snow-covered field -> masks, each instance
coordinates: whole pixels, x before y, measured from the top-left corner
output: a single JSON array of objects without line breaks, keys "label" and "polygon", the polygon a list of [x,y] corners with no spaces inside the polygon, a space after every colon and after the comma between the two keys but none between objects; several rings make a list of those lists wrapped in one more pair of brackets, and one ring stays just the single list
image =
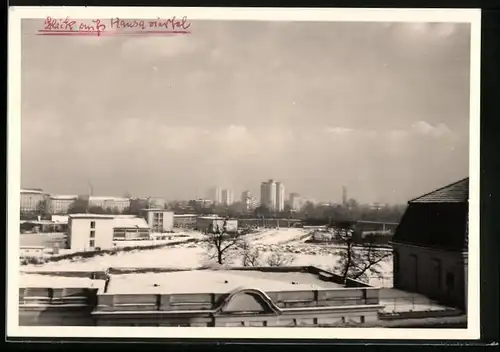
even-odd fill
[{"label": "snow-covered field", "polygon": [[[77,258],[55,262],[50,262],[40,265],[28,265],[21,267],[25,271],[50,270],[102,270],[109,267],[164,267],[193,268],[205,265],[209,262],[206,249],[199,244],[191,243],[184,243],[167,247],[148,250],[137,250],[126,252],[118,252],[112,255],[102,255],[87,259]],[[262,254],[264,265],[266,256],[281,251],[294,258],[291,265],[304,266],[315,266],[327,270],[332,270],[338,260],[337,249],[333,246],[309,244],[304,243],[308,232],[301,229],[290,228],[292,229],[270,229],[247,235],[246,239],[254,247],[259,249]],[[370,278],[369,284],[375,286],[392,287],[392,258],[388,257],[381,265],[384,276],[384,280],[374,277]],[[227,264],[241,266],[241,256],[236,253]],[[127,245],[138,245],[138,241],[128,241]],[[142,241],[145,246],[153,244],[153,241]],[[169,241],[178,241],[182,239],[188,239],[188,237],[181,237]],[[154,240],[154,244],[160,244],[160,240]],[[197,235],[193,233],[188,234],[192,237]]]}]

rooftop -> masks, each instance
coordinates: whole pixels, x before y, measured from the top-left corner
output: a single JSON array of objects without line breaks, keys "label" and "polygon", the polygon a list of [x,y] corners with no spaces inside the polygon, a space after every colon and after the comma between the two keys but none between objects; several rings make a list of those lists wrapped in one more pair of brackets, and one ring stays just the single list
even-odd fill
[{"label": "rooftop", "polygon": [[46,193],[41,190],[29,189],[22,189],[21,188],[20,193],[26,193],[37,194],[41,194],[45,195]]},{"label": "rooftop", "polygon": [[99,196],[90,196],[89,199],[91,201],[104,201],[108,200],[113,201],[130,201],[130,199],[129,198],[117,197]]},{"label": "rooftop", "polygon": [[145,294],[174,293],[200,293],[204,292],[219,293],[227,293],[239,287],[247,287],[260,289],[266,292],[281,291],[295,291],[340,288],[344,286],[332,282],[322,281],[314,274],[298,272],[265,272],[257,270],[194,270],[190,271],[182,271],[155,273],[138,273],[113,275],[108,288],[107,293],[141,293]]},{"label": "rooftop", "polygon": [[142,218],[135,217],[133,218],[116,217],[115,219],[114,217],[114,223],[113,227],[116,228],[139,228],[148,229],[149,227],[146,221]]},{"label": "rooftop", "polygon": [[194,214],[174,214],[174,217],[198,217],[198,215]]},{"label": "rooftop", "polygon": [[59,200],[75,200],[79,197],[76,195],[52,195],[51,194],[50,199]]},{"label": "rooftop", "polygon": [[469,177],[438,189],[416,198],[411,200],[409,203],[464,203],[468,201],[469,197]]},{"label": "rooftop", "polygon": [[418,246],[457,251],[467,251],[468,245],[468,178],[467,178],[424,195],[411,201],[402,218],[393,238],[393,242]]},{"label": "rooftop", "polygon": [[112,215],[96,214],[85,213],[81,213],[79,214],[71,214],[70,213],[69,218],[79,218],[98,219],[113,219],[116,217]]}]

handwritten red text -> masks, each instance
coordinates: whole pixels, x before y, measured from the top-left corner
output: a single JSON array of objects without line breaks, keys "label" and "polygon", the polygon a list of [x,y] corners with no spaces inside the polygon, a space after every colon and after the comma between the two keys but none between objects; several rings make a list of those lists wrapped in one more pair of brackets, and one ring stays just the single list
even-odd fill
[{"label": "handwritten red text", "polygon": [[53,30],[58,31],[56,30],[69,31],[76,30],[76,21],[72,20],[68,18],[62,19],[54,19],[48,16],[44,22],[44,30]]}]

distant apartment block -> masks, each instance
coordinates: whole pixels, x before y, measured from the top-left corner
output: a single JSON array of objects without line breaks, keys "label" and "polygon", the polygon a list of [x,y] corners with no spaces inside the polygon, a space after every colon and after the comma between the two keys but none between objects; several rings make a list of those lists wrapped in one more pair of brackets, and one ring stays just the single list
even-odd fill
[{"label": "distant apartment block", "polygon": [[108,249],[113,247],[114,224],[115,226],[114,217],[110,215],[88,214],[71,214],[68,218],[68,248],[74,251],[87,251],[99,249]]},{"label": "distant apartment block", "polygon": [[190,202],[190,203],[198,208],[210,208],[214,203],[215,202],[209,199],[197,199]]},{"label": "distant apartment block", "polygon": [[299,211],[302,207],[304,204],[304,198],[297,193],[291,193],[289,196],[289,202],[291,209],[295,211]]},{"label": "distant apartment block", "polygon": [[277,182],[276,185],[276,211],[280,211],[279,212],[284,210],[285,200],[285,187],[283,183],[279,182]]},{"label": "distant apartment block", "polygon": [[245,211],[249,211],[255,209],[257,206],[258,208],[258,200],[254,197],[252,196],[251,192],[247,191],[243,191],[241,197],[241,201],[243,205]]},{"label": "distant apartment block", "polygon": [[113,197],[105,197],[89,196],[89,207],[100,207],[104,209],[117,209],[121,212],[130,207],[131,202],[129,198]]},{"label": "distant apartment block", "polygon": [[269,179],[269,180],[261,184],[261,205],[267,208],[272,211],[283,211],[285,203],[285,187],[283,183],[274,181],[273,179]]},{"label": "distant apartment block", "polygon": [[219,187],[213,187],[209,192],[209,198],[216,204],[220,204],[222,203],[223,195],[223,189]]},{"label": "distant apartment block", "polygon": [[165,211],[164,209],[146,209],[141,212],[146,221],[152,233],[162,233],[169,232],[173,231],[174,225],[174,213],[169,211]]},{"label": "distant apartment block", "polygon": [[61,215],[68,214],[71,204],[78,199],[78,195],[50,195],[48,198],[48,202],[47,209],[50,214],[57,214]]},{"label": "distant apartment block", "polygon": [[38,189],[23,189],[20,193],[20,209],[21,213],[33,213],[40,212],[41,210],[45,211],[46,206],[48,197],[48,194]]},{"label": "distant apartment block", "polygon": [[222,192],[222,204],[226,206],[229,206],[233,204],[234,202],[234,194],[232,190],[230,189],[224,189]]}]

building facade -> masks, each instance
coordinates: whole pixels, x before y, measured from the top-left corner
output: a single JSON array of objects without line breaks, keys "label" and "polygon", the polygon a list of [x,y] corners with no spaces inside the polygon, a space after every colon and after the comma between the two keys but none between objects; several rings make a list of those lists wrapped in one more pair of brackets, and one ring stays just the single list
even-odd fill
[{"label": "building facade", "polygon": [[192,229],[196,228],[198,215],[194,214],[174,214],[174,227],[179,228]]},{"label": "building facade", "polygon": [[197,217],[197,230],[201,232],[210,232],[214,231],[218,228],[222,230],[225,221],[226,229],[227,233],[235,233],[238,229],[238,219],[226,219],[221,217],[213,216],[207,216],[205,217]]},{"label": "building facade", "polygon": [[234,202],[234,194],[232,190],[230,189],[224,189],[222,193],[222,204],[225,206],[231,206]]},{"label": "building facade", "polygon": [[253,210],[258,207],[258,202],[256,198],[252,196],[251,192],[249,191],[243,191],[241,197],[241,203],[242,201],[244,211],[249,211]]},{"label": "building facade", "polygon": [[131,203],[129,198],[111,197],[105,197],[89,196],[89,207],[99,207],[105,209],[116,209],[121,212],[129,208]]},{"label": "building facade", "polygon": [[[276,274],[271,267],[265,271],[240,269],[198,272],[191,270],[184,272],[156,274],[155,280],[159,280],[166,285],[158,284],[155,291],[150,290],[151,283],[146,274],[135,273],[129,275],[114,271],[106,278],[104,273],[91,273],[95,283],[91,287],[63,288],[43,288],[21,287],[19,291],[19,321],[21,326],[37,325],[59,326],[63,325],[82,326],[160,326],[195,327],[292,327],[345,326],[349,324],[364,325],[379,322],[378,312],[384,307],[380,304],[379,289],[367,286],[346,286],[334,283],[340,277],[313,267],[278,268]],[[281,281],[275,284],[276,275],[282,278],[284,272],[299,281],[301,277],[308,276],[304,281],[315,283],[309,284]],[[210,284],[206,287],[196,286],[201,277]],[[74,304],[63,310],[62,304],[70,302]],[[44,314],[39,314],[42,307]],[[105,279],[107,284],[101,284]],[[219,284],[226,277],[226,281]]]},{"label": "building facade", "polygon": [[114,217],[109,215],[89,214],[70,214],[68,220],[68,245],[70,250],[77,251],[89,251],[99,249],[108,249],[113,247],[114,221]]},{"label": "building facade", "polygon": [[261,187],[261,206],[265,207],[271,211],[276,211],[276,182],[271,179],[265,182],[262,182]]},{"label": "building facade", "polygon": [[468,243],[468,210],[469,182],[467,178],[417,198],[410,201],[392,240],[393,254],[394,287],[406,291],[419,293],[445,304],[463,309],[467,307]]},{"label": "building facade", "polygon": [[276,211],[280,212],[284,210],[285,202],[285,187],[283,183],[279,182],[277,182],[276,185]]},{"label": "building facade", "polygon": [[302,208],[304,204],[304,199],[297,193],[291,193],[289,196],[289,200],[290,208],[295,211],[300,211]]},{"label": "building facade", "polygon": [[71,205],[78,199],[78,195],[50,195],[48,198],[48,213],[56,215],[63,215],[68,214]]},{"label": "building facade", "polygon": [[125,216],[116,216],[114,220],[113,229],[113,240],[146,240],[150,239],[150,228],[145,220],[145,219],[133,216]]},{"label": "building facade", "polygon": [[174,213],[170,211],[166,211],[163,209],[146,209],[142,211],[142,215],[145,219],[152,233],[159,233],[172,232],[174,227]]},{"label": "building facade", "polygon": [[221,204],[222,202],[223,197],[222,192],[223,194],[223,189],[219,187],[213,187],[209,192],[209,198],[216,204]]},{"label": "building facade", "polygon": [[47,209],[47,204],[48,194],[40,190],[23,189],[20,193],[20,212],[29,214],[30,213],[45,213]]}]

